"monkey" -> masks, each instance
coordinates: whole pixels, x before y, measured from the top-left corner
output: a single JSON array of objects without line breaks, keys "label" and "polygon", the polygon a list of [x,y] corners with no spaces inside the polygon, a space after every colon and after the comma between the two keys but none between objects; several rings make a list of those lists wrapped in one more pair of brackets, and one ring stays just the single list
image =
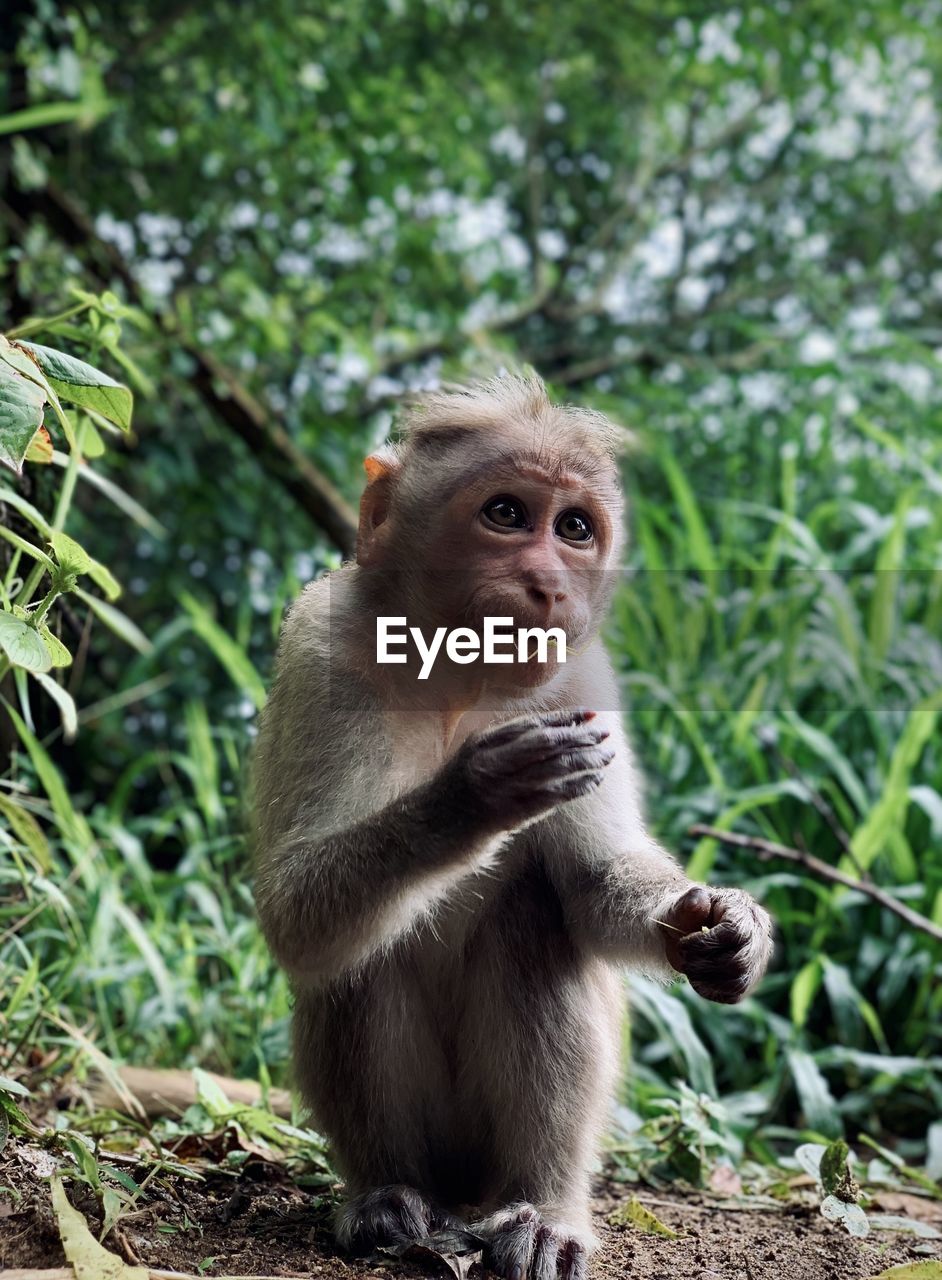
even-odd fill
[{"label": "monkey", "polygon": [[[465,1226],[484,1242],[486,1264],[504,1280],[583,1280],[593,1248],[589,1185],[618,1068],[622,966],[666,978],[679,973],[706,999],[734,1004],[755,987],[771,955],[771,920],[745,891],[694,884],[644,825],[641,781],[622,722],[616,677],[600,636],[624,542],[618,428],[596,410],[553,404],[537,374],[505,376],[425,393],[408,408],[398,440],[367,457],[355,559],[308,585],[287,613],[254,752],[255,897],[261,928],[294,989],[293,1058],[296,1085],[332,1148],[347,1194],[335,1220],[339,1245],[360,1253]],[[380,665],[374,644],[377,618],[403,615],[423,628],[466,626],[479,633],[485,617],[507,617],[524,626],[563,629],[567,661],[549,647],[540,661],[440,663],[421,681],[413,660]]]}]

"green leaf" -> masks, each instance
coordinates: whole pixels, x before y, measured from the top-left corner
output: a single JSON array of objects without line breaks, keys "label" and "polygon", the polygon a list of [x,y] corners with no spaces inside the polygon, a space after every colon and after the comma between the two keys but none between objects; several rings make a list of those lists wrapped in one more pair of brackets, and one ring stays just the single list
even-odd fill
[{"label": "green leaf", "polygon": [[847,1164],[849,1149],[844,1139],[838,1139],[827,1146],[821,1158],[820,1167],[820,1177],[823,1188],[827,1194],[836,1194],[838,1189],[845,1181],[847,1174]]},{"label": "green leaf", "polygon": [[87,572],[92,581],[102,590],[108,600],[112,602],[121,596],[122,590],[120,584],[107,567],[93,559]]},{"label": "green leaf", "polygon": [[219,625],[205,606],[188,593],[182,593],[181,602],[191,617],[194,630],[208,646],[236,684],[247,692],[259,710],[264,706],[267,694],[263,681],[246,654],[226,631]]},{"label": "green leaf", "polygon": [[[125,514],[157,539],[167,538],[167,530],[136,501],[109,478],[85,466],[79,470],[79,479],[100,491]],[[67,467],[69,462],[68,456],[55,450],[52,461],[56,466]]]},{"label": "green leaf", "polygon": [[670,1045],[685,1061],[687,1078],[696,1091],[715,1097],[717,1092],[712,1057],[695,1030],[687,1008],[679,998],[665,991],[658,984],[639,976],[633,976],[631,983],[632,1003],[659,1031],[665,1043]]},{"label": "green leaf", "polygon": [[655,1235],[668,1239],[678,1239],[678,1233],[667,1227],[655,1214],[640,1203],[636,1196],[632,1196],[625,1204],[615,1209],[608,1217],[608,1222],[614,1226],[634,1226],[649,1234]]},{"label": "green leaf", "polygon": [[199,1068],[192,1068],[198,1100],[215,1119],[229,1115],[234,1108],[221,1086],[210,1074]]},{"label": "green leaf", "polygon": [[791,1019],[794,1026],[799,1029],[804,1027],[811,1007],[822,982],[822,965],[819,957],[815,957],[804,965],[798,972],[792,982],[790,996]]},{"label": "green leaf", "polygon": [[[34,358],[24,349],[0,337],[0,359],[10,366],[28,380],[41,388],[53,410],[71,447],[75,448],[75,431],[70,419],[63,409],[55,389]],[[31,450],[39,450],[41,461],[48,462],[51,451],[51,440],[47,449],[40,441],[37,445],[38,431],[31,444]]]},{"label": "green leaf", "polygon": [[54,390],[64,399],[77,405],[95,410],[124,430],[130,429],[133,404],[133,396],[129,388],[85,362],[59,351],[37,344],[22,341],[18,344],[34,354]]},{"label": "green leaf", "polygon": [[105,1185],[102,1189],[102,1207],[104,1211],[101,1235],[103,1240],[107,1236],[119,1218],[127,1203],[127,1198],[112,1188]]},{"label": "green leaf", "polygon": [[29,1089],[19,1082],[4,1076],[0,1076],[0,1090],[9,1093],[19,1096],[26,1097],[31,1096]]},{"label": "green leaf", "polygon": [[823,1144],[813,1143],[804,1143],[797,1148],[794,1154],[796,1162],[809,1176],[820,1182],[821,1178],[820,1169],[821,1161],[827,1148]]},{"label": "green leaf", "polygon": [[96,1190],[100,1189],[100,1178],[98,1164],[94,1154],[83,1137],[76,1134],[65,1134],[64,1142],[85,1181]]},{"label": "green leaf", "polygon": [[27,449],[24,461],[40,465],[51,465],[54,451],[51,438],[46,427],[42,425],[35,434]]},{"label": "green leaf", "polygon": [[89,573],[93,562],[91,557],[78,542],[60,530],[53,530],[49,539],[59,565],[68,573],[77,574]]},{"label": "green leaf", "polygon": [[918,702],[912,709],[893,752],[882,794],[852,837],[853,860],[844,856],[838,866],[853,875],[855,868],[866,870],[883,850],[894,831],[902,829],[910,801],[910,778],[924,749],[935,731],[937,721],[942,711],[942,690]]},{"label": "green leaf", "polygon": [[74,701],[68,691],[48,675],[38,672],[32,672],[33,677],[58,706],[66,741],[73,740],[78,730],[77,711]]},{"label": "green leaf", "polygon": [[27,750],[31,761],[50,803],[63,835],[80,847],[87,849],[94,843],[91,831],[83,815],[74,808],[61,775],[41,744],[16,710],[7,703],[6,710]]},{"label": "green leaf", "polygon": [[140,628],[118,609],[81,588],[76,588],[75,594],[85,602],[96,616],[116,635],[141,654],[146,655],[152,651],[153,645]]},{"label": "green leaf", "polygon": [[38,632],[27,623],[7,612],[0,611],[0,648],[6,653],[13,665],[34,673],[48,671],[52,665],[51,657]]},{"label": "green leaf", "polygon": [[66,668],[72,664],[72,655],[65,645],[50,629],[46,624],[40,624],[38,629],[50,655],[52,668]]},{"label": "green leaf", "polygon": [[0,462],[19,475],[27,451],[32,440],[43,421],[45,397],[42,389],[16,372],[5,363],[0,363]]},{"label": "green leaf", "polygon": [[883,1214],[871,1214],[867,1216],[872,1229],[893,1231],[905,1234],[911,1234],[924,1239],[942,1239],[942,1232],[929,1224],[914,1218],[909,1218],[901,1215]]},{"label": "green leaf", "polygon": [[[0,813],[5,819],[17,840],[33,855],[39,868],[44,872],[48,872],[52,864],[52,856],[47,840],[39,824],[30,812],[17,804],[15,800],[4,792],[0,792]],[[8,1018],[12,1016],[9,1004],[6,1011]]]},{"label": "green leaf", "polygon": [[848,1203],[833,1195],[827,1195],[823,1200],[820,1207],[821,1214],[829,1221],[840,1223],[852,1236],[863,1237],[869,1235],[869,1224],[866,1214],[860,1206],[854,1203]]},{"label": "green leaf", "polygon": [[16,112],[0,117],[0,135],[23,132],[31,129],[42,128],[52,125],[77,121],[84,125],[91,125],[115,108],[105,97],[92,100],[69,100],[37,104]]},{"label": "green leaf", "polygon": [[942,1280],[942,1263],[933,1261],[915,1262],[892,1267],[870,1278],[870,1280]]},{"label": "green leaf", "polygon": [[807,1126],[830,1138],[839,1136],[842,1131],[842,1123],[827,1081],[814,1059],[804,1050],[794,1047],[788,1047],[785,1052]]},{"label": "green leaf", "polygon": [[48,538],[50,527],[47,520],[38,509],[19,494],[4,485],[0,485],[0,502],[13,507],[28,521],[34,525],[43,536]]}]

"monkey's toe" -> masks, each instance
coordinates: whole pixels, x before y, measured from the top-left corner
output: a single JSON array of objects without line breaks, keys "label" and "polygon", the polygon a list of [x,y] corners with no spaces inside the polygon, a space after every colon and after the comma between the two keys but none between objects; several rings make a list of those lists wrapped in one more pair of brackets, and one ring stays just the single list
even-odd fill
[{"label": "monkey's toe", "polygon": [[336,1222],[336,1234],[340,1245],[354,1253],[367,1253],[376,1247],[403,1245],[425,1239],[434,1230],[444,1225],[445,1215],[439,1213],[421,1193],[405,1185],[393,1185],[376,1189],[353,1197],[342,1206]]},{"label": "monkey's toe", "polygon": [[530,1204],[515,1205],[489,1220],[487,1264],[502,1280],[585,1280],[587,1273],[587,1245],[567,1227],[544,1221],[537,1209]]}]

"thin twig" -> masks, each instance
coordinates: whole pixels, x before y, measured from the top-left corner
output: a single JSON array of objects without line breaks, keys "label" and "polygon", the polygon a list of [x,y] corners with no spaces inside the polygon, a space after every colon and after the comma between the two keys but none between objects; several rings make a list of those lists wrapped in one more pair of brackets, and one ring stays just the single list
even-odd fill
[{"label": "thin twig", "polygon": [[715,839],[727,845],[755,850],[762,860],[777,858],[802,866],[814,875],[826,881],[841,885],[866,895],[902,919],[913,928],[927,934],[938,941],[942,941],[942,928],[927,917],[905,905],[876,885],[856,879],[806,852],[758,837],[731,832],[703,824],[697,824],[688,829],[690,835]]}]

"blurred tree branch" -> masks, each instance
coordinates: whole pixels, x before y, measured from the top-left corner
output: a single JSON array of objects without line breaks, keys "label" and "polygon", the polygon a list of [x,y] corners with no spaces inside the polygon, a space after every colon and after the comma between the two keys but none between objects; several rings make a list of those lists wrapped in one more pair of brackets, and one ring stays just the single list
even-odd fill
[{"label": "blurred tree branch", "polygon": [[942,927],[927,917],[905,905],[884,890],[868,881],[857,879],[824,862],[804,850],[779,844],[761,837],[726,831],[704,824],[695,824],[689,828],[688,834],[702,838],[711,838],[730,846],[754,850],[762,860],[779,859],[799,865],[818,878],[864,894],[903,920],[913,928],[937,940],[942,942]]}]

